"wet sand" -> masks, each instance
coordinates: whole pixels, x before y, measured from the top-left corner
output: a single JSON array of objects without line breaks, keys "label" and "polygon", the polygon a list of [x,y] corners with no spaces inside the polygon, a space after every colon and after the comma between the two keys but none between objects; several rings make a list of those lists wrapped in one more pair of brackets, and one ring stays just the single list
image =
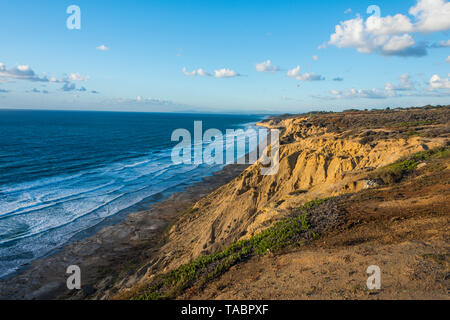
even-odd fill
[{"label": "wet sand", "polygon": [[[157,259],[158,249],[165,241],[165,233],[178,217],[190,209],[193,204],[219,187],[229,182],[242,173],[249,165],[228,165],[219,171],[181,192],[173,194],[169,198],[151,206],[149,210],[129,214],[122,222],[111,226],[106,226],[92,236],[82,240],[71,243],[63,247],[55,254],[32,262],[23,272],[9,279],[0,281],[0,299],[80,299],[110,296],[114,294],[117,287],[134,285],[145,273],[148,262]],[[81,269],[81,277],[82,289],[71,291],[67,289],[66,282],[69,275],[65,272],[70,265],[78,265]],[[117,279],[124,279],[120,283]]]}]

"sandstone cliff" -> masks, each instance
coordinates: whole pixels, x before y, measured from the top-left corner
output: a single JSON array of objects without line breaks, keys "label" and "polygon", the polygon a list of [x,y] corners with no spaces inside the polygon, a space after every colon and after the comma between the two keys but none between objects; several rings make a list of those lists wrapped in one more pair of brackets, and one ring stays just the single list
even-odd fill
[{"label": "sandstone cliff", "polygon": [[141,286],[152,278],[156,272],[171,270],[200,256],[217,252],[239,240],[247,239],[267,228],[288,215],[294,210],[310,200],[357,192],[371,187],[379,183],[368,178],[370,172],[394,162],[403,157],[421,151],[428,150],[448,144],[450,111],[449,107],[437,109],[427,109],[319,114],[314,114],[271,119],[259,124],[268,128],[281,130],[280,165],[278,174],[271,176],[260,175],[260,164],[252,165],[238,177],[200,200],[170,228],[166,244],[161,248],[161,256],[146,266],[146,275],[140,281]]}]

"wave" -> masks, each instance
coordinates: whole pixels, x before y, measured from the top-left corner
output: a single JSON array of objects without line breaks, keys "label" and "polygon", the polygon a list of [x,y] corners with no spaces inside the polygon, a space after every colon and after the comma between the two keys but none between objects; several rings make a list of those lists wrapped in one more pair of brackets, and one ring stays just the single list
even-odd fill
[{"label": "wave", "polygon": [[[62,174],[16,184],[8,183],[0,187],[0,278],[16,270],[20,265],[47,254],[52,250],[68,242],[77,234],[96,226],[107,218],[112,217],[158,194],[164,194],[163,198],[192,184],[220,169],[224,165],[176,165],[171,160],[171,149],[166,148],[145,153],[132,151],[110,157],[105,154],[102,155],[103,162],[91,163],[90,167],[86,166],[86,160],[79,158],[77,163],[72,162],[69,166],[79,171],[72,174]],[[66,164],[60,166],[60,170],[70,167]],[[209,146],[221,147],[216,143],[212,142]],[[202,150],[208,146],[203,142]],[[239,136],[237,141],[242,141],[243,137]]]},{"label": "wave", "polygon": [[51,184],[60,183],[60,182],[74,179],[78,178],[84,174],[80,173],[76,173],[78,174],[70,175],[65,175],[54,177],[46,178],[30,182],[22,183],[23,184],[13,185],[9,186],[7,185],[1,188],[0,189],[0,194],[6,194],[15,192],[20,191],[30,190],[36,187],[39,187]]},{"label": "wave", "polygon": [[[73,191],[73,192],[68,194],[55,196],[54,198],[46,198],[53,194],[48,192],[48,194],[39,196],[34,202],[29,203],[13,202],[12,204],[16,209],[10,211],[4,212],[0,212],[0,220],[4,219],[11,216],[21,214],[25,214],[34,211],[39,210],[53,206],[61,203],[68,200],[74,200],[78,198],[72,198],[76,196],[80,199],[83,199],[80,196],[87,194],[91,192],[100,190],[115,183],[112,180],[111,182],[98,186],[89,189]],[[119,190],[117,189],[112,189],[105,194],[109,193]],[[0,203],[4,208],[6,206],[0,202]]]}]

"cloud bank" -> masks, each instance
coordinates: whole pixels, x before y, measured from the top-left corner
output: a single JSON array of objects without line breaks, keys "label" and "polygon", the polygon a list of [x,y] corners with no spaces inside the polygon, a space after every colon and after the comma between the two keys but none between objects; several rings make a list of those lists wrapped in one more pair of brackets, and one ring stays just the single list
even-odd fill
[{"label": "cloud bank", "polygon": [[383,89],[374,88],[370,89],[358,89],[352,88],[348,90],[340,91],[342,90],[330,90],[329,95],[321,96],[314,96],[317,98],[329,100],[342,99],[383,99],[399,97],[439,97],[450,96],[450,78],[442,78],[436,74],[432,76],[428,83],[428,88],[417,88],[411,78],[409,74],[404,74],[399,77],[399,83],[395,84],[390,83],[386,83]]},{"label": "cloud bank", "polygon": [[20,65],[7,69],[3,63],[0,63],[0,78],[18,80],[26,80],[34,82],[61,82],[53,77],[50,78],[46,76],[40,77],[27,65]]}]

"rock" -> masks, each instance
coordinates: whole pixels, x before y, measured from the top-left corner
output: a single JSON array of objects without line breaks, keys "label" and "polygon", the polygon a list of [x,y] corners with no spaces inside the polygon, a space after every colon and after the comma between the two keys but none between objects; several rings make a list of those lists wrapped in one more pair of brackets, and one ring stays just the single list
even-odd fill
[{"label": "rock", "polygon": [[417,165],[417,169],[420,169],[426,166],[428,164],[424,163],[421,163]]},{"label": "rock", "polygon": [[366,181],[363,188],[366,189],[375,188],[381,185],[379,183],[377,180],[371,179]]}]

